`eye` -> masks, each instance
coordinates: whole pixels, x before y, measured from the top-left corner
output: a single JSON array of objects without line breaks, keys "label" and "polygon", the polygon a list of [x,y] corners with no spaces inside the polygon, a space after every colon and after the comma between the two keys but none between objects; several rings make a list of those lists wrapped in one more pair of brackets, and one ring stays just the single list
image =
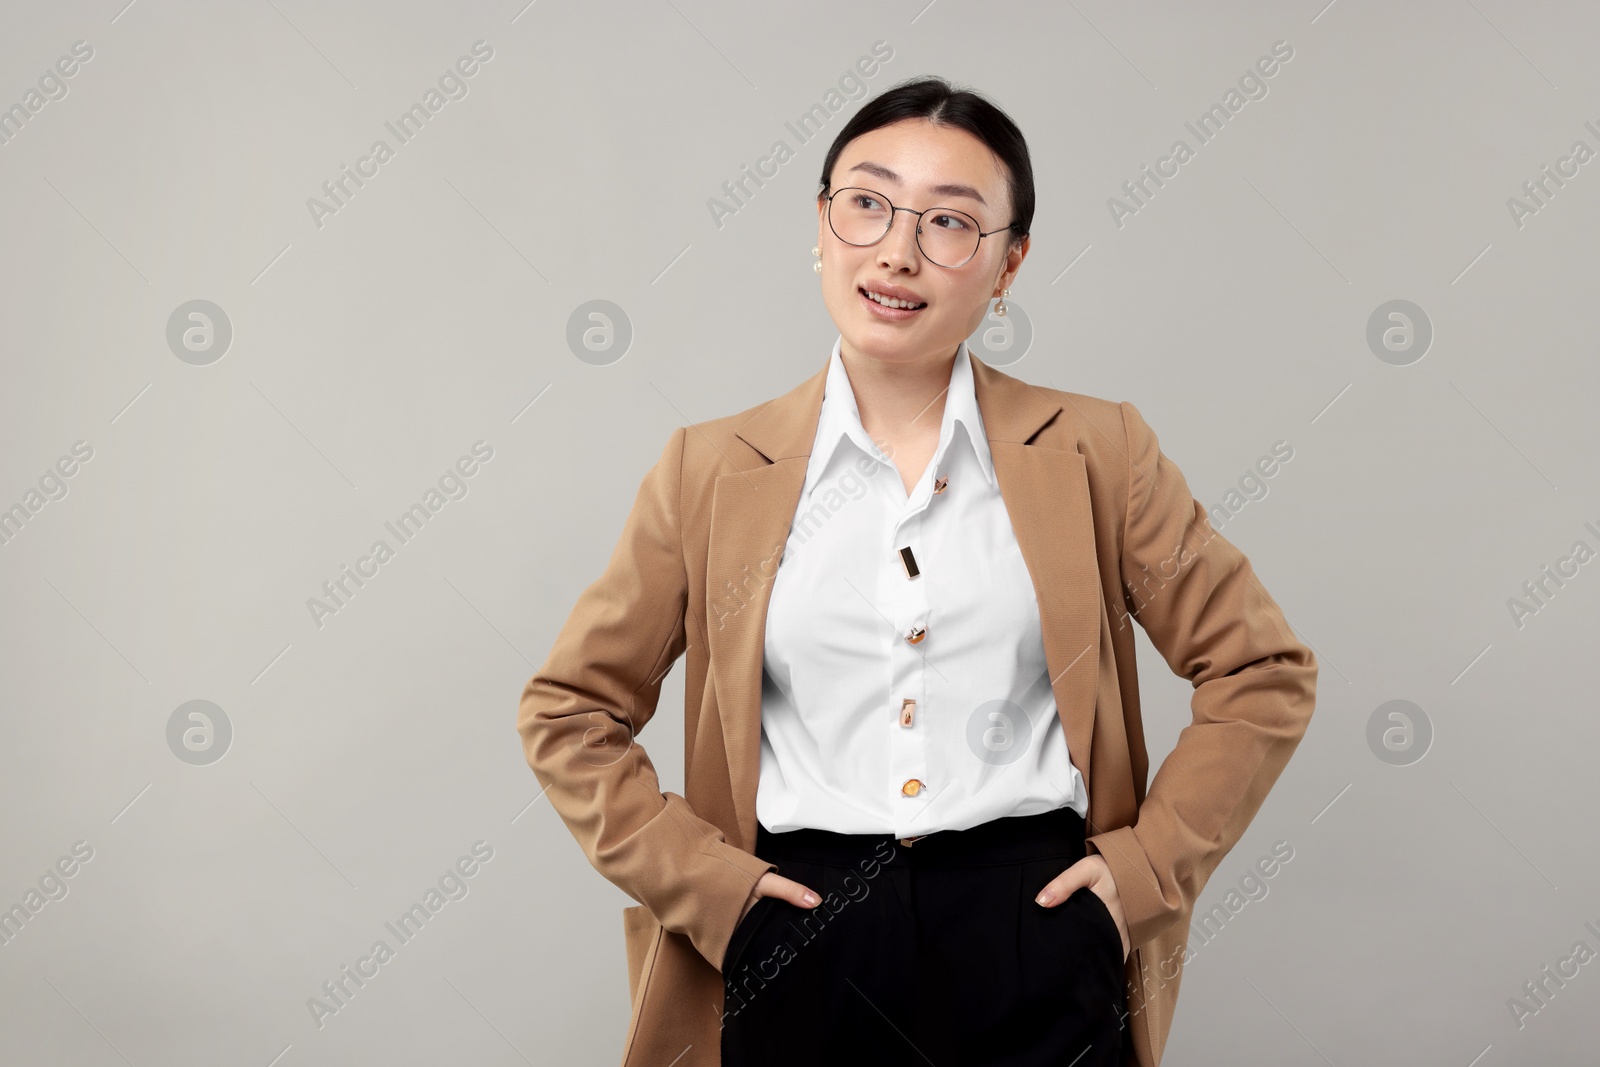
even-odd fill
[{"label": "eye", "polygon": [[932,225],[954,232],[960,232],[971,228],[970,221],[964,216],[957,214],[945,212],[932,216]]},{"label": "eye", "polygon": [[864,193],[854,193],[851,198],[853,204],[858,207],[871,210],[874,210],[883,206],[876,198]]}]

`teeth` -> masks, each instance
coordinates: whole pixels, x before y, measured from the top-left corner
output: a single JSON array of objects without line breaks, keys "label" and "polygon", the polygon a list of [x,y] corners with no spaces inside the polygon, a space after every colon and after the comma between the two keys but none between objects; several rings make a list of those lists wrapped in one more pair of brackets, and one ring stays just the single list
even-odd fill
[{"label": "teeth", "polygon": [[896,299],[868,290],[862,290],[869,299],[888,307],[900,309],[909,309],[923,306],[923,304]]}]

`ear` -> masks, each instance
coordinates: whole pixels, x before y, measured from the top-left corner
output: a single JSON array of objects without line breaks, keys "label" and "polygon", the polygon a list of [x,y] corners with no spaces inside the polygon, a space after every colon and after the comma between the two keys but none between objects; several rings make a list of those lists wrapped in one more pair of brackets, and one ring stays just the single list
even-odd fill
[{"label": "ear", "polygon": [[1016,242],[1009,246],[1004,269],[997,285],[1001,289],[1011,287],[1031,246],[1031,235],[1023,238],[1021,242]]}]

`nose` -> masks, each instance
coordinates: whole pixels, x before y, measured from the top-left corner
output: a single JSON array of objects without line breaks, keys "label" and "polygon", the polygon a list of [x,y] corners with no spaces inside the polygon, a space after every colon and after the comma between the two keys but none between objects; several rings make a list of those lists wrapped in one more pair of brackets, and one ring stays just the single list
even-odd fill
[{"label": "nose", "polygon": [[921,218],[908,212],[896,210],[888,232],[878,244],[878,264],[893,271],[908,266],[915,267],[921,249],[917,246],[916,230]]}]

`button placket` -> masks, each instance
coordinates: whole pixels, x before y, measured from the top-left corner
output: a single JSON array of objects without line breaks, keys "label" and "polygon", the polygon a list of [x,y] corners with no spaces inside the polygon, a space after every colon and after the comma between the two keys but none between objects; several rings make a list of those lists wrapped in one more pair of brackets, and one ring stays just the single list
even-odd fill
[{"label": "button placket", "polygon": [[[893,823],[902,833],[909,827],[911,818],[931,794],[928,770],[928,733],[918,715],[926,696],[927,657],[932,651],[928,617],[927,582],[921,577],[912,580],[897,562],[892,562],[884,569],[889,572],[895,610],[890,614],[899,631],[891,657],[892,671],[889,714],[885,728],[890,730],[891,776],[888,786],[893,790]],[[895,546],[909,546],[914,554],[923,544],[922,531],[927,485],[923,482],[921,500],[908,500],[906,509],[893,533]]]},{"label": "button placket", "polygon": [[[948,611],[934,616],[932,601],[949,594],[952,577],[948,563],[943,571],[938,569],[919,583],[919,592],[927,633],[919,647],[925,653],[921,663],[924,698],[933,678],[947,685],[956,680],[942,677],[935,672],[942,652],[948,652],[955,634],[951,629],[960,621]],[[938,495],[945,491],[948,483],[940,471],[946,460],[942,450],[931,463],[921,509],[917,516],[919,558],[932,564],[934,560],[951,558],[939,554],[950,532],[951,515],[949,497]],[[948,734],[950,722],[940,720],[942,706],[935,701],[930,705],[919,701],[918,714],[920,724],[915,730],[922,744],[922,765],[915,784],[916,796],[930,804],[936,795],[942,795],[953,779],[946,755],[934,733],[937,728]],[[902,794],[902,807],[916,802]]]}]

